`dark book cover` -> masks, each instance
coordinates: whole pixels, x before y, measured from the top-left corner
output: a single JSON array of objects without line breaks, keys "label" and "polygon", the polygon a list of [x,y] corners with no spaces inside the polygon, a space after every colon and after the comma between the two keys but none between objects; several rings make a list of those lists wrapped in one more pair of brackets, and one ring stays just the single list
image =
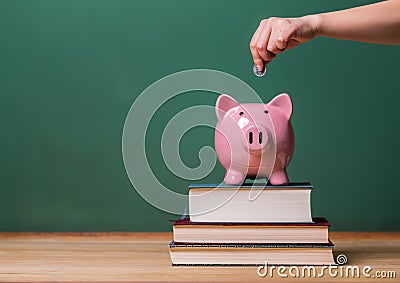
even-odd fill
[{"label": "dark book cover", "polygon": [[[257,267],[263,264],[176,264],[172,263],[172,267]],[[336,264],[307,264],[307,266],[339,266]],[[279,266],[303,266],[303,264],[279,264]]]},{"label": "dark book cover", "polygon": [[256,183],[245,183],[242,185],[228,185],[224,183],[218,184],[219,183],[203,184],[190,184],[188,189],[205,188],[256,188],[277,189],[311,189],[314,187],[308,182],[297,182],[295,183],[290,183],[286,185],[276,185]]},{"label": "dark book cover", "polygon": [[215,243],[200,243],[202,244],[194,243],[187,243],[170,241],[169,246],[171,248],[329,248],[334,249],[334,244],[328,239],[329,243],[264,243],[256,244],[248,243],[250,244],[242,243],[223,243],[219,244]]},{"label": "dark book cover", "polygon": [[331,225],[326,219],[322,217],[318,217],[312,218],[314,222],[308,223],[268,223],[253,223],[247,222],[243,223],[239,223],[217,222],[219,223],[211,222],[193,222],[189,220],[191,219],[187,217],[185,218],[176,220],[173,223],[174,226],[188,225],[195,226],[200,226],[204,225],[211,226],[268,226],[276,226],[280,227],[293,226],[298,226],[317,227],[322,226],[326,227],[330,227]]}]

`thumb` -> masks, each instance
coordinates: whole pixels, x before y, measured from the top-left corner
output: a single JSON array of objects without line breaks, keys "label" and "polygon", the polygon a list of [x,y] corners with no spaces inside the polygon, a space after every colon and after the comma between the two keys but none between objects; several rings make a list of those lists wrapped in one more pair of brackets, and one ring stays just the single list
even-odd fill
[{"label": "thumb", "polygon": [[287,46],[289,38],[289,36],[284,37],[284,35],[283,37],[282,35],[278,37],[276,43],[276,47],[279,49],[284,50]]},{"label": "thumb", "polygon": [[287,45],[289,40],[290,34],[284,30],[280,30],[277,28],[272,30],[270,38],[267,49],[269,51],[276,55],[282,53],[285,49]]}]

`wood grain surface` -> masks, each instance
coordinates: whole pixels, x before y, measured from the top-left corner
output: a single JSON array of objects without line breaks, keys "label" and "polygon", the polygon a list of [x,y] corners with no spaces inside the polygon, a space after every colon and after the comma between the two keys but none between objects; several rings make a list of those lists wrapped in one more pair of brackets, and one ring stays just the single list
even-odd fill
[{"label": "wood grain surface", "polygon": [[[257,276],[257,267],[172,267],[168,251],[168,244],[172,237],[172,233],[18,233],[2,232],[0,236],[0,282],[24,282],[28,281],[47,282],[54,282],[67,281],[71,282],[106,281],[166,281],[196,282],[223,281],[227,282],[238,281],[248,282],[255,281],[278,281],[317,282],[321,281],[330,282],[400,282],[400,232],[365,232],[359,233],[331,232],[330,237],[336,246],[334,254],[345,254],[348,259],[348,265],[356,265],[362,268],[366,265],[372,266],[371,277],[349,278],[325,276],[321,278],[280,278],[275,272],[273,278]],[[396,278],[371,278],[378,272],[396,271]]]}]

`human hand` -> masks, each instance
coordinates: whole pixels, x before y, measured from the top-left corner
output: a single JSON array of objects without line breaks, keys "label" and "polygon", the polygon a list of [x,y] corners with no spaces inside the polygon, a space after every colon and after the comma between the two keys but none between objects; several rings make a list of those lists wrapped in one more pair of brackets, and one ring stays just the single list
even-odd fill
[{"label": "human hand", "polygon": [[305,17],[295,18],[280,18],[272,17],[261,21],[250,42],[250,48],[254,63],[259,71],[263,71],[267,64],[271,62],[276,56],[284,51],[310,40],[316,36],[318,31],[318,15],[310,15]]}]

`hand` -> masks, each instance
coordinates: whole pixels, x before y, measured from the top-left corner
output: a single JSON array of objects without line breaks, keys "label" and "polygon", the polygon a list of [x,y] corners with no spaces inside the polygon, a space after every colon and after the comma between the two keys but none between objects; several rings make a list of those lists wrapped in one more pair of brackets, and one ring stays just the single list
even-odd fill
[{"label": "hand", "polygon": [[299,18],[280,18],[272,17],[261,21],[250,42],[250,48],[254,63],[259,71],[263,71],[267,64],[271,62],[276,56],[286,50],[294,47],[302,43],[309,41],[317,35],[318,19],[316,15],[311,15]]}]

